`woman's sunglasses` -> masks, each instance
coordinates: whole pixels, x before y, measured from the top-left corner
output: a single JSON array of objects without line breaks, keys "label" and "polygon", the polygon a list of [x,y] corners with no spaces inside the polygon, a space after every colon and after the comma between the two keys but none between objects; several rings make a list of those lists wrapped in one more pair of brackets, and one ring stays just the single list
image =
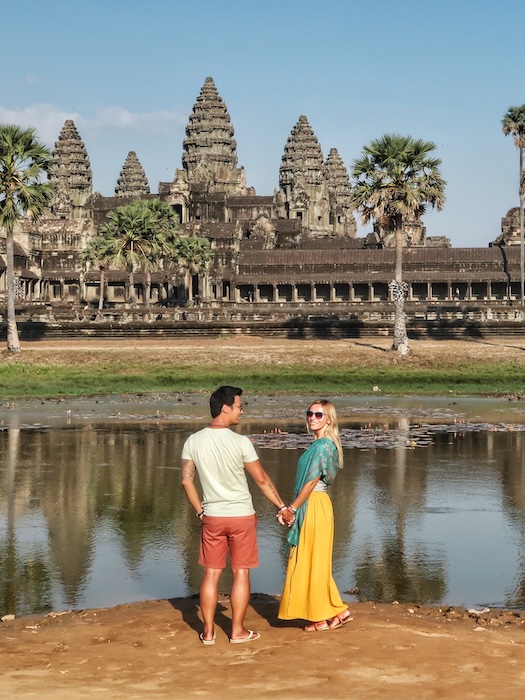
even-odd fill
[{"label": "woman's sunglasses", "polygon": [[322,412],[318,411],[314,412],[310,410],[307,410],[306,413],[307,418],[315,417],[317,420],[321,420],[322,418],[325,414]]}]

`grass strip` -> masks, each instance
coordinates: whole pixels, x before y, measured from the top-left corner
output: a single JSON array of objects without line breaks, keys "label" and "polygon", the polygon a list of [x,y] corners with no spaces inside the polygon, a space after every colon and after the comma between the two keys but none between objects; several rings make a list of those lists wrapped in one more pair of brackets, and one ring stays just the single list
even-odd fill
[{"label": "grass strip", "polygon": [[128,364],[110,363],[83,365],[43,365],[18,362],[0,364],[0,399],[107,395],[125,393],[180,392],[210,391],[222,384],[241,385],[252,393],[275,393],[318,394],[320,390],[324,395],[369,394],[377,386],[383,394],[400,395],[412,394],[423,395],[474,395],[485,396],[508,395],[525,395],[525,373],[523,365],[514,362],[473,364],[462,366],[421,368],[407,366],[357,367],[314,367],[279,364],[263,366],[243,365],[204,366],[200,364],[180,366],[157,363]]}]

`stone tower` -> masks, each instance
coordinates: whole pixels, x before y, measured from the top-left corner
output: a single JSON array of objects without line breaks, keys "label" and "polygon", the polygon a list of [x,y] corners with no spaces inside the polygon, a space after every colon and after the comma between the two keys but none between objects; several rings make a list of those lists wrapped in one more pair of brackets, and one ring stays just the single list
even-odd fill
[{"label": "stone tower", "polygon": [[355,219],[353,213],[351,185],[348,173],[336,148],[332,148],[325,163],[329,203],[329,223],[334,234],[344,236],[355,238],[357,234],[357,228]]},{"label": "stone tower", "polygon": [[115,195],[119,197],[123,197],[140,198],[150,193],[149,185],[144,171],[134,151],[130,151],[126,159],[117,182],[115,190]]},{"label": "stone tower", "polygon": [[303,227],[309,230],[312,235],[326,235],[329,231],[329,214],[328,210],[329,200],[325,165],[320,145],[305,115],[299,118],[287,141],[281,163],[279,175],[279,192],[276,199],[279,209],[279,216],[288,219],[302,219]]},{"label": "stone tower", "polygon": [[59,218],[75,219],[90,216],[90,212],[83,208],[92,194],[92,172],[88,155],[84,144],[78,133],[73,120],[67,120],[62,129],[53,151],[53,162],[50,170],[49,181],[55,188],[55,197],[51,209],[52,214]]},{"label": "stone tower", "polygon": [[234,131],[229,114],[212,78],[207,77],[195,104],[186,129],[186,137],[183,143],[183,152],[182,163],[190,188],[193,183],[205,188],[209,192],[218,192],[237,195],[246,195],[246,181],[244,168],[237,168],[236,142],[234,138]]}]

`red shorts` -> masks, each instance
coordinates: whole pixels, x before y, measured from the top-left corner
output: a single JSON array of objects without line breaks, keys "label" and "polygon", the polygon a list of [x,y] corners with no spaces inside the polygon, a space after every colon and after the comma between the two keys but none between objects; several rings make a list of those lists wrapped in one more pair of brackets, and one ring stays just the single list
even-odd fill
[{"label": "red shorts", "polygon": [[227,552],[230,552],[230,561],[232,569],[251,568],[259,566],[258,551],[256,532],[257,515],[229,517],[203,516],[199,562],[203,566],[209,568],[222,569],[226,567]]}]

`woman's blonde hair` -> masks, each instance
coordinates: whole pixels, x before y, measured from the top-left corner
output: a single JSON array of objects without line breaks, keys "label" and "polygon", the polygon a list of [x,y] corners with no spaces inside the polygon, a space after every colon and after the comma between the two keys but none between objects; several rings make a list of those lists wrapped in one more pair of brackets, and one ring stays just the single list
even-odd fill
[{"label": "woman's blonde hair", "polygon": [[[324,436],[333,441],[337,448],[339,467],[343,468],[343,451],[339,432],[336,409],[335,408],[331,401],[324,399],[319,399],[312,402],[309,407],[309,411],[312,406],[317,404],[322,406],[329,419],[329,423],[326,426]],[[308,432],[311,432],[307,419],[306,423]]]}]

